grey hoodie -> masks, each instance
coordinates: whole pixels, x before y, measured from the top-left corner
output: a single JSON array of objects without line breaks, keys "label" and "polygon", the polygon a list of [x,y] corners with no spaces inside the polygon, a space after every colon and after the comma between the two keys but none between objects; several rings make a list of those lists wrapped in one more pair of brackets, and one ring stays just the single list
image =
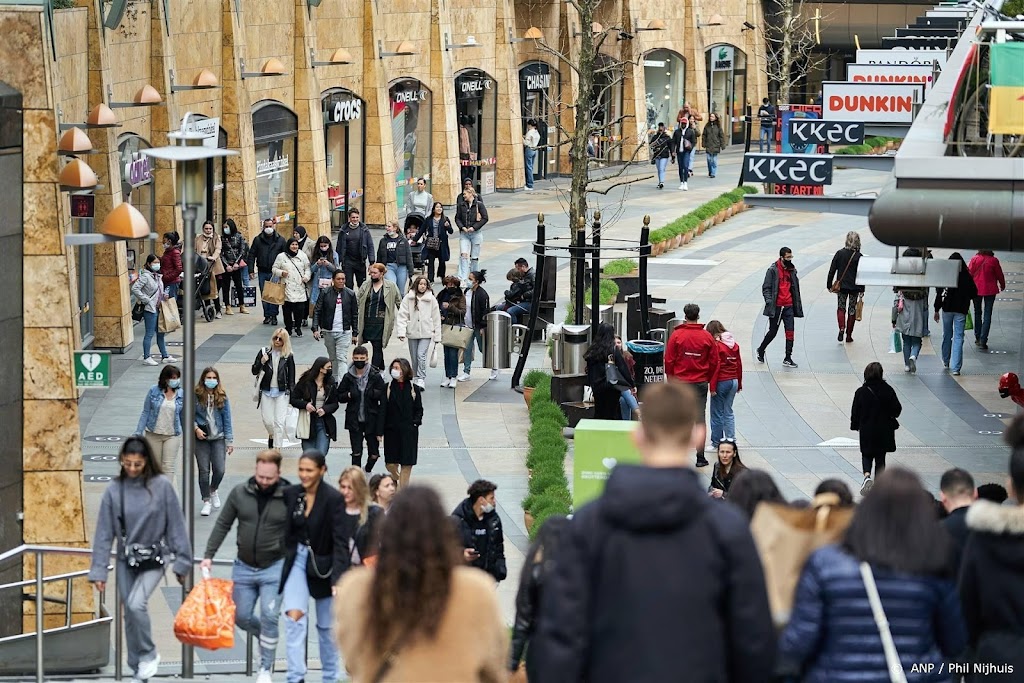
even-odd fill
[{"label": "grey hoodie", "polygon": [[163,548],[162,555],[167,563],[173,558],[173,572],[180,575],[188,572],[192,563],[192,554],[187,535],[181,505],[169,479],[161,475],[150,479],[147,487],[140,478],[115,479],[104,491],[93,541],[93,553],[89,576],[89,581],[106,581],[111,548],[116,540],[118,561],[124,561],[124,548],[121,538],[120,509],[121,493],[123,489],[128,545],[138,544],[144,546],[159,545]]}]

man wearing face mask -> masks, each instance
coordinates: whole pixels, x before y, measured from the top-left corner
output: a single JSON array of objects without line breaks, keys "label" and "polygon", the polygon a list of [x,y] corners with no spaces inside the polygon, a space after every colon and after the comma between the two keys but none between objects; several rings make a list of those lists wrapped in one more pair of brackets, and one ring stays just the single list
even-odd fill
[{"label": "man wearing face mask", "polygon": [[338,262],[345,273],[348,286],[353,289],[362,286],[366,278],[367,267],[375,253],[373,242],[369,229],[360,219],[360,213],[358,209],[353,208],[348,211],[348,222],[340,230],[337,240],[337,248]]},{"label": "man wearing face mask", "polygon": [[[275,229],[273,219],[267,217],[263,222],[262,232],[253,241],[249,250],[248,271],[251,278],[257,268],[259,285],[261,291],[264,284],[273,277],[273,265],[278,256],[285,251],[286,243],[284,239]],[[279,305],[263,302],[264,317],[263,325],[278,325]]]},{"label": "man wearing face mask", "polygon": [[482,569],[499,582],[505,579],[507,574],[501,519],[496,511],[495,493],[497,485],[489,481],[481,479],[473,482],[467,490],[468,497],[453,511],[452,516],[463,547],[464,560],[469,565]]},{"label": "man wearing face mask", "polygon": [[378,370],[369,364],[368,350],[363,346],[357,346],[353,351],[351,364],[341,380],[338,390],[338,401],[346,404],[345,428],[349,433],[350,437],[352,465],[358,467],[362,466],[363,444],[365,440],[368,456],[364,470],[369,474],[379,457],[383,431],[384,409],[382,403],[385,397],[386,386],[383,377]]},{"label": "man wearing face mask", "polygon": [[795,318],[803,318],[802,302],[797,271],[793,262],[793,251],[787,247],[782,247],[779,252],[780,258],[767,269],[762,289],[765,304],[763,315],[769,317],[769,329],[755,354],[759,363],[765,363],[765,351],[776,336],[781,323],[785,328],[785,356],[783,362],[784,366],[794,368],[798,367],[792,358]]},{"label": "man wearing face mask", "polygon": [[346,276],[343,270],[338,269],[333,272],[332,287],[321,291],[314,307],[312,332],[314,339],[320,340],[322,335],[332,367],[338,370],[336,377],[344,375],[346,371],[346,361],[353,337],[357,332],[358,313],[356,294],[346,286]]}]

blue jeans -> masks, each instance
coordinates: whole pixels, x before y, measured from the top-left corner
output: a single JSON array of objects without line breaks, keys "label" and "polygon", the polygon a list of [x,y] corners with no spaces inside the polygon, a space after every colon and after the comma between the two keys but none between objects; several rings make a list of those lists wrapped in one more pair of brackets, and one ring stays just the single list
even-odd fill
[{"label": "blue jeans", "polygon": [[[309,550],[306,545],[299,543],[295,560],[282,593],[282,609],[285,613],[285,624],[287,667],[287,683],[295,683],[304,680],[307,671],[306,662],[306,646],[308,622],[309,592],[306,577],[306,567]],[[323,681],[336,681],[340,679],[339,654],[334,641],[332,625],[333,621],[332,609],[333,597],[314,599],[317,622],[317,627]],[[302,612],[302,616],[297,621],[288,616],[287,612],[294,610]]]},{"label": "blue jeans", "polygon": [[301,443],[303,452],[313,449],[317,450],[326,456],[330,446],[330,440],[325,429],[323,418],[310,414],[310,429],[309,438],[301,439]]},{"label": "blue jeans", "polygon": [[717,176],[718,160],[718,153],[706,153],[707,160],[707,164],[708,170],[710,176]]},{"label": "blue jeans", "polygon": [[409,280],[409,276],[408,267],[404,265],[400,265],[396,263],[386,263],[387,270],[384,275],[385,279],[397,284],[399,288],[399,292],[400,296],[404,296],[408,288]]},{"label": "blue jeans", "polygon": [[621,420],[628,421],[632,420],[633,411],[640,408],[635,395],[630,391],[622,391],[620,397],[619,403],[621,412]]},{"label": "blue jeans", "polygon": [[461,282],[466,282],[471,271],[475,271],[479,269],[479,261],[483,238],[483,233],[479,231],[475,231],[471,233],[461,233],[459,241],[460,243],[460,255],[458,276]]},{"label": "blue jeans", "polygon": [[692,151],[682,152],[678,153],[677,159],[680,182],[685,183],[688,177],[688,171],[693,154]]},{"label": "blue jeans", "polygon": [[504,309],[510,316],[513,324],[519,324],[521,316],[530,314],[532,307],[532,302],[522,302],[509,306]]},{"label": "blue jeans", "polygon": [[759,137],[759,153],[772,152],[773,135],[774,129],[772,128],[761,127]]},{"label": "blue jeans", "polygon": [[151,346],[154,334],[157,339],[157,344],[162,357],[167,358],[169,354],[166,347],[165,338],[165,333],[158,331],[158,314],[147,310],[143,312],[145,328],[143,343],[143,358],[150,358]]},{"label": "blue jeans", "polygon": [[[262,302],[262,303],[265,318],[278,317],[280,308],[279,305]],[[272,272],[260,270],[258,273],[258,282],[261,293],[263,287],[266,282],[273,278]]]},{"label": "blue jeans", "polygon": [[955,371],[960,371],[962,367],[964,334],[967,314],[942,312],[943,336],[941,349],[943,364]]},{"label": "blue jeans", "polygon": [[536,149],[524,148],[525,176],[526,187],[529,189],[533,189],[534,183],[534,168],[537,155]]},{"label": "blue jeans", "polygon": [[[275,661],[279,630],[279,611],[278,592],[281,574],[284,562],[284,558],[265,568],[259,569],[236,559],[232,567],[233,595],[236,609],[235,614],[236,627],[257,638],[260,650],[260,668],[271,672]],[[258,597],[260,605],[259,613],[255,609]]]},{"label": "blue jeans", "polygon": [[449,379],[457,378],[458,374],[459,349],[445,346],[443,350],[445,373],[445,377]]},{"label": "blue jeans", "polygon": [[669,161],[669,157],[655,159],[655,164],[657,172],[657,176],[659,185],[664,184],[665,178],[665,174]]},{"label": "blue jeans", "polygon": [[722,438],[735,439],[735,418],[733,410],[733,403],[738,390],[738,380],[732,379],[717,382],[715,394],[711,396],[711,412],[710,419],[711,431],[710,440],[712,445],[716,450]]},{"label": "blue jeans", "polygon": [[482,354],[483,348],[483,339],[481,330],[475,329],[473,334],[468,343],[463,355],[463,371],[468,375],[470,372],[474,354],[474,347],[478,346]]},{"label": "blue jeans", "polygon": [[917,337],[906,335],[901,333],[903,345],[903,352],[905,363],[905,365],[909,365],[909,360],[912,355],[916,360],[920,355],[922,343],[922,337]]},{"label": "blue jeans", "polygon": [[988,295],[981,297],[976,297],[973,301],[974,314],[973,318],[974,332],[976,340],[987,345],[990,330],[993,308],[996,295]]}]

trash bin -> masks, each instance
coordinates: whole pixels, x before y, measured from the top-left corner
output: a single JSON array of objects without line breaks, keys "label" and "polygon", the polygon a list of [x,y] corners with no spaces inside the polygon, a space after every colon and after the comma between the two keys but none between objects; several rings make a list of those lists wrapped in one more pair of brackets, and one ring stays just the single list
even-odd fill
[{"label": "trash bin", "polygon": [[583,357],[589,347],[591,340],[590,335],[591,325],[565,325],[562,329],[562,358],[561,366],[563,374],[584,374],[586,370],[586,362]]},{"label": "trash bin", "polygon": [[562,326],[558,324],[549,324],[547,328],[547,337],[549,341],[549,354],[553,374],[562,374],[562,369],[563,347]]},{"label": "trash bin", "polygon": [[529,330],[528,326],[521,324],[513,324],[511,327],[511,354],[522,355]]},{"label": "trash bin", "polygon": [[627,347],[632,355],[635,362],[635,381],[638,391],[638,395],[641,399],[646,386],[665,381],[664,360],[664,354],[665,344],[657,341],[641,340],[627,341]]},{"label": "trash bin", "polygon": [[681,318],[674,317],[667,321],[665,325],[666,335],[666,339],[670,337],[675,329],[681,325],[685,324],[685,320]]},{"label": "trash bin", "polygon": [[[600,323],[613,324],[613,305],[601,305],[598,309],[598,319]],[[584,308],[584,320],[589,321],[593,318],[590,305],[588,303]]]},{"label": "trash bin", "polygon": [[498,370],[511,368],[511,316],[503,311],[495,311],[487,314],[486,319],[486,326],[483,337],[484,346],[483,367]]},{"label": "trash bin", "polygon": [[655,328],[650,331],[651,340],[662,343],[663,344],[667,342],[668,335],[665,328]]}]

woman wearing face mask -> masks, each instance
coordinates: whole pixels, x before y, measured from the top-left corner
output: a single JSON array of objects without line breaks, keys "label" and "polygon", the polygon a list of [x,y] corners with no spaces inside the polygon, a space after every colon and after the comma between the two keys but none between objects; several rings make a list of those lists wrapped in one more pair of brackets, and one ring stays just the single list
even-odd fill
[{"label": "woman wearing face mask", "polygon": [[161,264],[160,270],[163,284],[167,291],[168,299],[176,299],[180,283],[183,277],[180,238],[177,232],[172,231],[163,233],[163,245],[164,251],[160,258]]},{"label": "woman wearing face mask", "polygon": [[222,282],[220,277],[224,272],[224,267],[221,261],[222,249],[222,242],[220,238],[215,232],[214,224],[210,221],[204,221],[200,234],[195,237],[195,252],[205,261],[204,266],[209,263],[212,267],[211,273],[213,290],[210,294],[214,301],[216,310],[216,318],[222,318],[221,304],[216,287]]},{"label": "woman wearing face mask", "polygon": [[427,267],[427,276],[430,282],[434,281],[435,273],[443,282],[446,272],[446,264],[450,257],[450,248],[448,236],[455,232],[450,219],[445,216],[443,206],[440,202],[434,202],[430,214],[421,225],[416,239],[424,238],[423,252]]},{"label": "woman wearing face mask", "polygon": [[406,359],[400,357],[392,362],[390,368],[391,381],[388,386],[384,403],[385,415],[383,434],[384,456],[388,471],[397,478],[401,488],[407,486],[411,475],[412,468],[417,464],[418,452],[418,431],[423,419],[423,410],[422,397],[419,387],[413,384],[412,368]]},{"label": "woman wearing face mask", "polygon": [[173,472],[176,457],[181,444],[182,425],[181,416],[183,397],[181,390],[181,372],[176,366],[168,365],[161,370],[157,384],[151,387],[146,396],[136,429],[134,434],[145,438],[151,450],[159,461],[163,471]]},{"label": "woman wearing face mask", "polygon": [[[131,436],[125,442],[120,451],[120,472],[103,493],[93,541],[92,559],[88,578],[101,593],[106,587],[112,546],[116,543],[116,584],[124,609],[125,641],[128,667],[134,672],[133,681],[147,681],[156,675],[161,660],[153,640],[151,622],[147,606],[148,600],[160,584],[166,567],[173,561],[172,570],[181,583],[192,567],[192,554],[180,503],[169,478],[163,476],[163,470],[146,440]],[[152,550],[153,558],[142,558],[138,551],[128,549]]]},{"label": "woman wearing face mask", "polygon": [[392,220],[387,222],[385,235],[379,242],[377,253],[377,262],[385,264],[386,268],[385,278],[398,286],[400,292],[404,292],[408,283],[410,274],[414,269],[414,263],[411,249],[397,222]]},{"label": "woman wearing face mask", "polygon": [[270,347],[261,348],[257,354],[252,367],[252,374],[257,377],[256,384],[258,388],[257,406],[260,410],[262,420],[268,434],[268,448],[283,448],[285,444],[284,437],[286,415],[289,402],[289,396],[295,385],[296,371],[289,335],[283,328],[278,328],[272,335]]},{"label": "woman wearing face mask", "polygon": [[[475,330],[463,354],[463,372],[458,376],[457,381],[469,381],[471,369],[475,346],[483,353],[483,337],[486,327],[486,315],[491,309],[489,296],[487,292],[482,286],[486,281],[486,269],[470,272],[468,280],[468,286],[465,291],[466,307],[466,312],[464,324]],[[498,376],[498,370],[491,369],[489,380],[495,380]]]},{"label": "woman wearing face mask", "polygon": [[718,458],[715,463],[711,482],[708,489],[708,493],[711,497],[720,499],[726,497],[733,481],[739,473],[747,469],[739,458],[738,447],[734,439],[722,438],[717,447]]},{"label": "woman wearing face mask", "polygon": [[371,497],[373,504],[380,507],[386,515],[396,494],[398,483],[397,477],[390,473],[385,474],[376,474],[371,477],[369,481],[369,488]]},{"label": "woman wearing face mask", "polygon": [[719,120],[718,114],[713,112],[708,115],[708,122],[704,129],[702,134],[707,160],[708,173],[710,178],[715,178],[717,173],[718,163],[718,156],[725,146],[725,136]]},{"label": "woman wearing face mask", "polygon": [[[465,295],[460,288],[460,283],[457,277],[450,275],[444,279],[445,289],[437,296],[439,305],[443,313],[443,325],[464,326],[467,308]],[[455,388],[458,376],[460,348],[445,346],[443,349],[445,373],[445,380],[441,383],[441,387],[448,388]]]},{"label": "woman wearing face mask", "polygon": [[135,296],[136,300],[144,304],[143,318],[145,327],[143,342],[143,354],[141,358],[143,363],[154,367],[160,363],[150,355],[152,341],[155,334],[163,363],[172,363],[178,361],[168,353],[165,341],[165,333],[158,330],[158,313],[160,302],[165,299],[164,288],[160,277],[161,262],[155,255],[149,254],[146,259],[145,267],[139,273],[138,277],[131,287],[131,293]]},{"label": "woman wearing face mask", "polygon": [[[295,227],[292,237],[298,241],[300,251],[304,253],[311,268],[315,260],[315,253],[316,245],[314,240],[308,239],[306,228],[300,225]],[[312,277],[305,283],[306,295],[305,308],[302,315],[301,323],[301,327],[308,327],[308,317],[312,309],[310,305],[312,295],[312,291],[317,285],[316,281]]]},{"label": "woman wearing face mask", "polygon": [[397,336],[400,341],[407,341],[414,369],[414,377],[411,381],[424,390],[428,356],[431,342],[441,343],[441,316],[439,304],[431,290],[427,278],[421,276],[415,279],[412,287],[403,299],[398,311],[396,327]]},{"label": "woman wearing face mask", "polygon": [[310,297],[311,304],[315,306],[322,289],[331,288],[334,271],[340,268],[336,253],[333,248],[330,238],[326,236],[319,236],[313,248],[313,256],[310,260],[311,276],[311,283],[312,287]]},{"label": "woman wearing face mask", "polygon": [[229,401],[220,380],[218,371],[211,366],[202,371],[202,378],[195,388],[196,405],[194,426],[196,438],[195,447],[200,492],[203,503],[200,514],[208,517],[213,509],[219,509],[221,505],[218,488],[225,474],[226,456],[233,452],[233,428]]},{"label": "woman wearing face mask", "polygon": [[308,428],[303,425],[307,418],[300,417],[300,422],[297,432],[302,444],[303,451],[316,450],[327,456],[331,441],[337,440],[337,427],[334,415],[339,406],[335,380],[332,374],[332,365],[328,357],[319,357],[307,371],[299,378],[291,395],[291,405],[308,415]]},{"label": "woman wearing face mask", "polygon": [[287,242],[285,251],[277,256],[273,264],[272,272],[285,283],[284,325],[289,334],[298,337],[302,337],[301,324],[308,315],[308,307],[306,289],[306,284],[311,278],[310,263],[304,252],[300,249],[298,240],[292,238]]},{"label": "woman wearing face mask", "polygon": [[346,518],[344,497],[324,479],[327,471],[325,456],[314,450],[303,453],[298,462],[298,476],[300,483],[286,488],[283,493],[285,503],[290,513],[289,524],[285,538],[285,561],[281,578],[281,609],[284,614],[288,683],[298,683],[305,679],[309,599],[314,601],[323,681],[338,681],[340,676],[339,658],[332,632],[332,606],[335,584],[350,567],[349,538],[345,533]]},{"label": "woman wearing face mask", "polygon": [[221,260],[224,271],[219,277],[218,286],[222,294],[225,315],[232,315],[231,299],[232,285],[234,286],[234,294],[238,307],[239,313],[246,314],[250,313],[245,307],[243,284],[248,274],[244,258],[248,251],[248,245],[243,235],[239,232],[233,219],[227,217],[222,228],[221,249]]}]

